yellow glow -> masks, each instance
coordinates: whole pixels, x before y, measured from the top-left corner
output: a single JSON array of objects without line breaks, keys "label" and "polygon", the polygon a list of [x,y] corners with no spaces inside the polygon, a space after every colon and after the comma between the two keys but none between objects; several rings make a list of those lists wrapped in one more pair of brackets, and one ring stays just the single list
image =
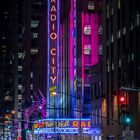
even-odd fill
[{"label": "yellow glow", "polygon": [[56,91],[52,91],[51,94],[51,96],[54,96],[58,93]]}]

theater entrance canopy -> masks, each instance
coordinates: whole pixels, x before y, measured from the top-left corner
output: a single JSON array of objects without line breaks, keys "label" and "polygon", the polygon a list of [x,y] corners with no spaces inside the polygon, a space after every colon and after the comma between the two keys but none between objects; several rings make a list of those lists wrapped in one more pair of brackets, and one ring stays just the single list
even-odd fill
[{"label": "theater entrance canopy", "polygon": [[93,135],[100,135],[101,133],[101,131],[99,127],[91,127],[91,121],[90,119],[70,118],[49,118],[51,119],[46,119],[35,121],[33,125],[34,133],[35,135],[44,134],[69,134],[67,135],[72,134],[80,134],[78,133]]}]

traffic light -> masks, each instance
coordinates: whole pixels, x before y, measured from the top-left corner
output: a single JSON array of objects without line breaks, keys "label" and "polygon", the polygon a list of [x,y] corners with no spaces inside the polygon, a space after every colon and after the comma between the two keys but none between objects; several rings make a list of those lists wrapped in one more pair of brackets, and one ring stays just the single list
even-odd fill
[{"label": "traffic light", "polygon": [[124,124],[128,126],[131,125],[132,121],[132,116],[129,114],[131,113],[127,111],[124,118]]},{"label": "traffic light", "polygon": [[131,125],[132,121],[132,115],[131,117],[130,113],[127,102],[126,97],[127,96],[122,95],[120,96],[119,97],[119,104],[120,118],[120,123],[121,123],[127,126]]},{"label": "traffic light", "polygon": [[119,96],[119,108],[120,114],[124,114],[126,111],[126,106],[127,108],[126,101],[126,97],[124,95],[120,95],[122,96]]}]

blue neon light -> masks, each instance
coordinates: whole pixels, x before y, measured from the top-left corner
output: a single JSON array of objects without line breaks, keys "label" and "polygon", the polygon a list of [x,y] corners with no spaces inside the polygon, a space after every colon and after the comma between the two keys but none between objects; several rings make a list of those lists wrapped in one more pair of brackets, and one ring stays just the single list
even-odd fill
[{"label": "blue neon light", "polygon": [[[48,14],[47,20],[48,22],[48,26],[47,31],[48,29],[48,40],[47,38],[48,42],[48,55],[47,56],[48,60],[48,64],[47,73],[48,71],[47,80],[48,78],[47,83],[48,83],[47,90],[47,103],[51,102],[50,101],[50,91],[49,93],[50,89],[49,90],[50,86],[50,82],[49,78],[50,74],[50,53],[49,55],[50,49],[50,36],[49,38],[50,34],[50,0],[48,0],[48,10],[47,8],[48,12],[47,10]],[[47,115],[48,117],[50,113],[49,109],[47,109]],[[48,108],[48,104],[47,107]]]},{"label": "blue neon light", "polygon": [[39,120],[35,121],[34,122],[34,123],[38,123],[48,121],[55,121],[53,120],[58,121],[73,121],[77,120],[81,121],[79,120],[84,121],[90,121],[92,119],[88,118],[54,118],[56,119],[52,118],[47,118],[49,119],[44,119],[37,121]]},{"label": "blue neon light", "polygon": [[[79,128],[42,128],[38,129],[34,129],[34,134],[54,134],[54,135],[58,133],[61,134],[78,134],[79,132]],[[80,130],[80,132],[81,130],[83,134],[98,135],[102,134],[101,133],[101,130],[98,128],[84,128]]]},{"label": "blue neon light", "polygon": [[[59,63],[60,59],[59,61],[60,55],[60,0],[57,0],[57,91],[60,91],[60,83],[59,85],[60,81],[59,74],[60,70],[59,67]],[[58,99],[60,102],[60,95],[59,93]],[[59,102],[57,106],[60,107],[60,103]],[[60,116],[60,111],[59,114]]]}]

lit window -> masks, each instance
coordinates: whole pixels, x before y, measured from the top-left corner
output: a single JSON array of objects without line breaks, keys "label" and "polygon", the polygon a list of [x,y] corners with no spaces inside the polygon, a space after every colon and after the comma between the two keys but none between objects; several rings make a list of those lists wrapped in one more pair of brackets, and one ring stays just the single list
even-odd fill
[{"label": "lit window", "polygon": [[124,27],[123,29],[123,33],[125,36],[126,32],[126,27]]},{"label": "lit window", "polygon": [[117,38],[120,38],[121,34],[121,33],[120,29],[117,33]]},{"label": "lit window", "polygon": [[114,36],[112,34],[111,39],[112,44],[114,41]]},{"label": "lit window", "polygon": [[112,62],[112,70],[114,70],[114,64]]},{"label": "lit window", "polygon": [[18,90],[22,90],[22,85],[20,84],[18,84]]},{"label": "lit window", "polygon": [[118,9],[120,9],[120,0],[118,0]]},{"label": "lit window", "polygon": [[108,73],[110,68],[109,65],[109,60],[107,60],[107,71]]},{"label": "lit window", "polygon": [[33,72],[30,73],[30,78],[33,78]]},{"label": "lit window", "polygon": [[88,4],[88,10],[95,10],[95,2],[93,1],[89,1]]},{"label": "lit window", "polygon": [[136,25],[139,26],[140,22],[140,17],[139,13],[137,13],[136,18]]},{"label": "lit window", "polygon": [[99,52],[98,50],[99,55],[103,55],[103,45],[99,45]]},{"label": "lit window", "polygon": [[13,63],[11,59],[9,63],[10,64],[12,64]]},{"label": "lit window", "polygon": [[33,38],[37,38],[38,37],[38,33],[33,33],[32,36]]},{"label": "lit window", "polygon": [[121,59],[119,59],[119,67],[121,67]]},{"label": "lit window", "polygon": [[18,71],[22,71],[22,66],[20,64],[18,67]]},{"label": "lit window", "polygon": [[87,35],[91,35],[91,26],[89,25],[85,25],[84,28],[84,34]]},{"label": "lit window", "polygon": [[131,56],[131,60],[134,61],[134,53],[132,53]]},{"label": "lit window", "polygon": [[85,45],[84,48],[84,54],[88,54],[87,55],[91,54],[91,45]]},{"label": "lit window", "polygon": [[22,114],[21,112],[18,112],[18,118],[21,118]]},{"label": "lit window", "polygon": [[12,101],[12,97],[7,95],[8,96],[5,96],[4,100],[7,101]]},{"label": "lit window", "polygon": [[34,55],[38,53],[38,49],[36,48],[32,48],[31,51],[31,55]]},{"label": "lit window", "polygon": [[33,90],[33,84],[30,84],[30,90]]},{"label": "lit window", "polygon": [[130,30],[133,30],[133,22],[131,22],[131,25]]},{"label": "lit window", "polygon": [[114,11],[112,7],[111,9],[111,13],[113,16]]},{"label": "lit window", "polygon": [[20,95],[22,94],[18,95],[18,99],[22,99],[22,95]]},{"label": "lit window", "polygon": [[102,35],[103,34],[103,30],[102,25],[99,25],[98,32],[98,34]]},{"label": "lit window", "polygon": [[34,28],[38,27],[38,25],[39,21],[35,20],[32,20],[31,23],[31,27]]},{"label": "lit window", "polygon": [[18,53],[18,58],[22,58],[23,54],[22,53]]}]

